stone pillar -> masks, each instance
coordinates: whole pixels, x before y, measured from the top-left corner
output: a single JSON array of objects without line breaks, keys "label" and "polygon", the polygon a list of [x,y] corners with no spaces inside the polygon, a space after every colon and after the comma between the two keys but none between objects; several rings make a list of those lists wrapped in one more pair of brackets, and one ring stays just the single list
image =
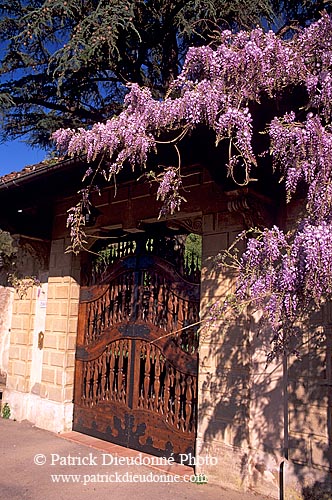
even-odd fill
[{"label": "stone pillar", "polygon": [[288,400],[287,411],[288,427],[287,444],[287,459],[285,465],[285,486],[286,498],[296,494],[301,494],[305,491],[308,498],[317,495],[323,498],[330,498],[331,493],[327,494],[327,490],[331,491],[332,441],[332,395],[331,391],[332,383],[332,372],[331,368],[332,352],[332,306],[330,302],[320,313],[313,316],[312,321],[308,322],[307,329],[303,334],[302,341],[299,350],[300,356],[289,356],[287,360],[287,396]]},{"label": "stone pillar", "polygon": [[13,304],[14,292],[11,287],[7,287],[0,285],[0,308],[1,312],[0,319],[0,386],[2,390],[4,384],[5,385],[7,376],[9,360],[10,335],[11,325],[11,321]]},{"label": "stone pillar", "polygon": [[215,267],[213,258],[221,251],[228,248],[234,239],[243,228],[242,218],[236,214],[220,213],[203,216],[203,241],[201,299],[201,315],[203,322],[199,354],[198,409],[198,424],[196,448],[196,472],[206,474],[210,482],[219,482],[226,486],[241,488],[245,479],[244,466],[249,446],[249,423],[250,401],[249,393],[250,373],[250,364],[248,343],[249,337],[249,327],[245,316],[238,317],[236,323],[218,320],[214,321],[212,327],[205,329],[204,322],[210,315],[210,305],[223,302],[227,295],[234,290],[234,276]]},{"label": "stone pillar", "polygon": [[78,314],[79,288],[78,278],[79,274],[79,260],[72,254],[64,252],[69,242],[62,238],[52,242],[50,260],[45,331],[43,351],[43,360],[40,389],[40,401],[39,406],[42,411],[36,412],[35,422],[39,427],[56,432],[71,430],[73,407],[73,395],[75,360],[75,352]]},{"label": "stone pillar", "polygon": [[4,396],[11,409],[11,417],[18,420],[27,419],[42,428],[56,432],[71,430],[73,406],[72,402],[73,398],[74,366],[79,294],[79,261],[71,254],[65,254],[65,248],[70,243],[63,238],[52,241],[48,272],[39,273],[42,283],[40,287],[35,286],[27,291],[27,295],[21,299],[16,294],[14,302],[7,387]]},{"label": "stone pillar", "polygon": [[28,367],[31,330],[31,318],[34,308],[34,297],[33,290],[30,288],[24,298],[20,299],[16,293],[14,297],[12,323],[11,328],[7,386],[7,390],[13,390],[25,393],[29,382],[29,372]]},{"label": "stone pillar", "polygon": [[[34,354],[37,334],[35,328],[40,322],[38,307],[39,302],[38,298],[41,288],[32,285],[21,298],[16,291],[14,294],[10,340],[8,371],[7,382],[3,400],[9,404],[11,412],[11,417],[18,420],[29,419],[30,413],[32,407],[31,394],[31,390],[35,390],[34,383],[36,380],[36,374],[41,366],[41,359],[37,360]],[[30,385],[33,381],[33,387]],[[44,290],[46,285],[44,282]]]},{"label": "stone pillar", "polygon": [[29,284],[20,294],[12,288],[8,288],[13,297],[9,349],[8,372],[6,386],[3,396],[3,402],[8,402],[12,417],[18,420],[29,419],[31,405],[31,392],[36,381],[41,368],[41,357],[35,356],[37,347],[36,339],[37,333],[36,329],[43,325],[43,318],[44,314],[40,312],[39,304],[43,294],[47,288],[49,246],[47,242],[24,238],[16,235],[15,239],[18,247],[16,257],[16,273],[18,278],[29,276],[38,278],[42,286],[34,286],[32,280]]},{"label": "stone pillar", "polygon": [[[285,499],[306,494],[305,498],[330,498],[332,486],[332,374],[332,302],[327,302],[321,310],[313,314],[305,323],[301,322],[301,332],[296,341],[296,346],[299,356],[289,355],[287,359],[286,374],[286,389],[287,401],[285,405],[285,427],[287,431],[285,438]],[[288,229],[294,227],[303,208],[303,200],[294,200],[288,205],[285,217]]]},{"label": "stone pillar", "polygon": [[247,487],[255,491],[279,499],[281,465],[284,460],[284,438],[286,433],[284,416],[287,409],[287,385],[285,373],[285,367],[283,358],[266,363],[272,347],[271,342],[270,331],[260,331],[259,326],[260,314],[256,312],[251,315],[250,320],[250,381],[249,388],[250,396],[249,419],[249,429],[250,445],[244,465]]},{"label": "stone pillar", "polygon": [[[240,232],[251,227],[264,226],[271,219],[268,202],[244,190],[228,194],[228,212],[206,215],[203,219],[203,258],[201,302],[201,316],[203,321],[202,338],[200,347],[198,425],[196,453],[197,472],[206,474],[209,481],[221,483],[226,486],[242,490],[253,489],[262,490],[277,498],[279,483],[278,472],[283,450],[284,414],[283,397],[284,383],[282,366],[273,363],[266,368],[266,357],[270,347],[269,340],[258,336],[258,315],[251,315],[247,307],[235,314],[227,311],[223,318],[214,320],[208,329],[204,328],[204,321],[211,316],[210,308],[212,304],[221,303],[236,289],[236,272],[226,268],[215,267],[214,258],[219,252],[228,249]],[[238,244],[239,256],[243,246]]]}]

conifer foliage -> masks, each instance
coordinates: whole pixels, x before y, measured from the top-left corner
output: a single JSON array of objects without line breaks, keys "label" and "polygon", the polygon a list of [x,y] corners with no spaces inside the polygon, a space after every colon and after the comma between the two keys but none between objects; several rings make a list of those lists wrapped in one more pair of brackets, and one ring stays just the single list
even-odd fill
[{"label": "conifer foliage", "polygon": [[273,0],[34,0],[0,0],[0,135],[4,140],[22,137],[27,138],[31,144],[48,147],[50,134],[60,127],[87,127],[96,122],[104,121],[120,111],[129,82],[148,87],[156,98],[164,97],[169,84],[180,72],[188,46],[199,46],[209,43],[221,29],[249,29],[259,24],[282,27],[285,23],[302,24],[316,18],[318,13],[331,0],[286,0],[282,2]]},{"label": "conifer foliage", "polygon": [[151,88],[155,97],[163,96],[169,83],[177,76],[188,46],[206,43],[210,34],[223,26],[250,27],[264,18],[272,19],[272,11],[269,0],[234,1],[216,0],[65,0],[1,0],[0,5],[0,41],[1,45],[0,90],[0,108],[2,119],[2,134],[5,139],[17,137],[27,134],[32,144],[47,145],[51,132],[60,127],[88,126],[98,121],[102,121],[119,112],[126,92],[126,83],[131,82]]}]

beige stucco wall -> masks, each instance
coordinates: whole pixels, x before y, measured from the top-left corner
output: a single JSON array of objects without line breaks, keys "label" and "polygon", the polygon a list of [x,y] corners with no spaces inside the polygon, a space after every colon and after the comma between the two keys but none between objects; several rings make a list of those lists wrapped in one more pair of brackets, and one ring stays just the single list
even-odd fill
[{"label": "beige stucco wall", "polygon": [[[222,250],[228,248],[235,237],[243,228],[241,217],[225,213],[207,215],[203,217],[203,233],[201,299],[201,314],[203,322],[199,359],[198,426],[196,448],[198,466],[197,471],[206,474],[210,481],[217,481],[228,486],[239,488],[245,487],[246,478],[243,472],[245,453],[249,450],[250,374],[248,346],[249,334],[249,324],[243,316],[234,324],[216,320],[206,328],[204,323],[210,316],[209,306],[223,301],[233,289],[233,277],[224,275],[214,266],[214,257]],[[207,464],[209,458],[218,463]]]},{"label": "beige stucco wall", "polygon": [[[308,328],[299,357],[290,356],[266,365],[266,356],[270,348],[270,336],[257,336],[258,315],[250,316],[244,312],[229,321],[215,321],[212,328],[202,328],[199,356],[198,419],[196,450],[196,471],[207,475],[210,482],[216,482],[239,489],[254,489],[278,499],[281,466],[284,466],[285,499],[299,499],[304,486],[325,478],[331,459],[331,331],[332,317],[331,308],[327,308]],[[30,420],[40,427],[57,432],[71,429],[73,406],[74,363],[79,295],[79,259],[64,251],[69,242],[61,233],[62,224],[58,222],[59,233],[52,242],[47,266],[38,271],[43,286],[31,288],[22,300],[16,294],[13,299],[7,382],[5,397],[11,408],[12,418]],[[244,218],[240,211],[231,213],[226,210],[202,215],[203,259],[201,297],[201,317],[204,323],[208,317],[210,305],[225,298],[234,288],[236,276],[215,267],[213,258],[220,251],[227,248],[244,226]],[[317,346],[314,341],[316,325],[323,325],[327,340]],[[38,346],[38,336],[41,331],[45,335],[42,350]],[[65,219],[66,209],[57,217]]]},{"label": "beige stucco wall", "polygon": [[[300,356],[288,356],[267,364],[267,355],[271,348],[269,333],[257,336],[259,313],[247,317],[245,312],[232,319],[226,316],[224,321],[214,321],[212,327],[203,328],[199,358],[199,395],[196,470],[207,475],[208,479],[238,489],[253,490],[279,499],[281,486],[284,498],[290,500],[301,499],[305,487],[312,488],[316,481],[323,482],[327,477],[332,458],[331,443],[331,307],[326,307],[323,313],[314,318],[300,342],[299,351]],[[203,257],[201,307],[202,323],[208,318],[210,305],[223,300],[233,289],[237,276],[215,267],[213,257],[220,251],[228,247],[235,237],[243,228],[243,220],[239,214],[220,213],[203,216]],[[316,330],[322,330],[322,324],[326,339],[321,343],[317,342]]]},{"label": "beige stucco wall", "polygon": [[[10,347],[10,356],[6,390],[3,397],[11,408],[11,417],[20,420],[27,419],[42,428],[57,432],[71,429],[75,349],[78,309],[79,287],[78,281],[79,267],[73,255],[64,253],[68,242],[63,238],[52,241],[49,263],[49,271],[40,272],[38,276],[42,283],[41,287],[31,287],[23,299],[16,294],[14,298]],[[43,335],[43,345],[38,345],[39,334]]]},{"label": "beige stucco wall", "polygon": [[11,328],[12,308],[14,293],[13,289],[10,287],[0,286],[0,312],[1,310],[0,319],[0,383],[5,383],[8,371],[9,357],[10,333]]}]

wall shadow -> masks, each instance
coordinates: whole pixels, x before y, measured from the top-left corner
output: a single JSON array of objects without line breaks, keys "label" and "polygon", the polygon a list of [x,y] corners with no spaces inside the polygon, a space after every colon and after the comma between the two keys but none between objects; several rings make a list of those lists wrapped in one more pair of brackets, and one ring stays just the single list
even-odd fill
[{"label": "wall shadow", "polygon": [[[217,453],[222,456],[223,474],[240,488],[250,489],[271,495],[276,498],[301,498],[308,499],[331,498],[332,442],[331,422],[332,392],[331,351],[331,327],[324,315],[316,316],[303,330],[297,345],[298,355],[289,355],[267,364],[267,356],[271,349],[271,339],[268,331],[259,333],[259,315],[248,316],[245,311],[219,322],[203,333],[200,355],[200,385],[201,397],[198,419],[200,453]],[[229,277],[220,273],[206,290],[207,294],[206,302],[213,303],[218,293],[218,284],[222,278],[226,282]],[[285,467],[285,475],[281,474],[281,467]],[[232,292],[230,287],[225,292]]]}]

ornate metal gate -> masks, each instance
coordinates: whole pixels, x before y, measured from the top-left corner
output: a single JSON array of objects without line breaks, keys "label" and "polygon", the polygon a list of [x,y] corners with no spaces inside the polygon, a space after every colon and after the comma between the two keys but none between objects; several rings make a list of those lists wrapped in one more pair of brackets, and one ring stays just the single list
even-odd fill
[{"label": "ornate metal gate", "polygon": [[148,237],[138,239],[111,245],[103,257],[107,259],[106,272],[98,273],[98,261],[93,273],[98,284],[81,287],[75,380],[74,411],[74,430],[98,437],[127,447],[166,457],[173,453],[176,460],[180,454],[193,454],[196,429],[197,389],[199,297],[199,270],[195,257],[184,258],[183,237]]}]

